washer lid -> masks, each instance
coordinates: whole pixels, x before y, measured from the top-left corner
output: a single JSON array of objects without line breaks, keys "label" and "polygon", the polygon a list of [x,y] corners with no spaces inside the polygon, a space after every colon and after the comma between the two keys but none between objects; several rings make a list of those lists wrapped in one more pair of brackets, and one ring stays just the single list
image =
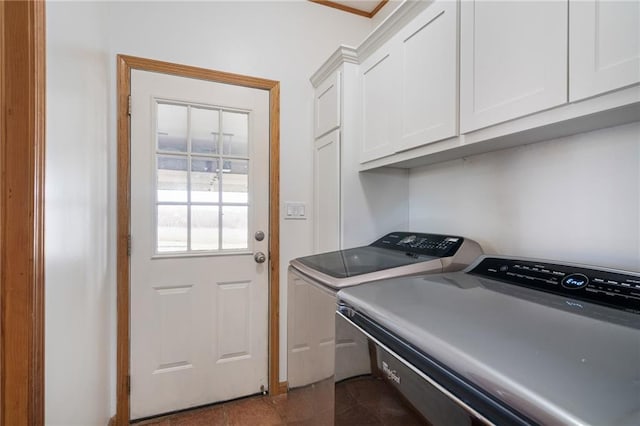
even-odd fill
[{"label": "washer lid", "polygon": [[433,256],[427,256],[386,249],[377,247],[366,246],[361,247],[318,254],[296,259],[300,263],[314,270],[330,276],[334,278],[347,278],[412,264],[427,261],[437,258]]}]

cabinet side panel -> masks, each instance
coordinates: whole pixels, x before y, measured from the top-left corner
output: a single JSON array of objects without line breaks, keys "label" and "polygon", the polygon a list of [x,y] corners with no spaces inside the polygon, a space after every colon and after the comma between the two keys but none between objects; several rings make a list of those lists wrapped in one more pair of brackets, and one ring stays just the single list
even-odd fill
[{"label": "cabinet side panel", "polygon": [[315,141],[314,156],[315,171],[314,176],[314,188],[315,196],[314,209],[315,237],[315,249],[316,253],[331,251],[339,249],[340,241],[340,132],[336,130]]}]

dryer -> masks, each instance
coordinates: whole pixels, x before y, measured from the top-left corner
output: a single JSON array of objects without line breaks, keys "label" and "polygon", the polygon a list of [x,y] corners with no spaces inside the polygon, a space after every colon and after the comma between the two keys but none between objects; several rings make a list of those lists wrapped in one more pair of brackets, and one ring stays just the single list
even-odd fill
[{"label": "dryer", "polygon": [[[425,276],[389,279],[342,290],[338,293],[337,333],[349,332],[371,349],[362,365],[373,366],[369,376],[354,375],[335,385],[335,425],[349,424],[355,415],[374,424],[423,422],[437,426],[490,424],[529,425],[541,424],[630,426],[640,424],[640,273],[552,261],[500,256],[482,256],[465,271]],[[336,368],[353,362],[337,353]],[[353,390],[367,388],[367,398],[354,398]]]}]

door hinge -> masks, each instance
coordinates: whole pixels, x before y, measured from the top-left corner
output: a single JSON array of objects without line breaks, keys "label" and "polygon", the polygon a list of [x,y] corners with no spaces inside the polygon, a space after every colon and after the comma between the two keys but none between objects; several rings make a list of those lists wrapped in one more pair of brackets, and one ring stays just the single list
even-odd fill
[{"label": "door hinge", "polygon": [[131,256],[131,236],[130,233],[127,237],[127,256]]},{"label": "door hinge", "polygon": [[131,116],[132,112],[132,99],[131,95],[128,95],[128,115]]}]

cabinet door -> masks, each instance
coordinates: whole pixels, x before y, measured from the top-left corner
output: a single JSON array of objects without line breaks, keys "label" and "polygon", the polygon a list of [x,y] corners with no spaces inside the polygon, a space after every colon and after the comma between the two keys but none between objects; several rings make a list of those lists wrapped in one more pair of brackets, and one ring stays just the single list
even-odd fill
[{"label": "cabinet door", "polygon": [[460,106],[461,132],[464,133],[557,106],[567,102],[567,1],[478,1],[461,1],[461,87]]},{"label": "cabinet door", "polygon": [[317,87],[315,91],[314,102],[314,110],[315,114],[314,125],[314,134],[316,138],[321,136],[334,129],[340,126],[340,72],[338,71],[331,76]]},{"label": "cabinet door", "polygon": [[640,1],[575,1],[571,0],[569,12],[570,22],[569,28],[570,52],[569,72],[570,78],[570,100],[575,101],[640,82]]},{"label": "cabinet door", "polygon": [[340,248],[340,134],[338,129],[316,140],[314,150],[314,219],[315,249],[316,253],[336,250]]},{"label": "cabinet door", "polygon": [[395,39],[386,44],[362,63],[360,69],[362,117],[363,128],[362,133],[362,142],[361,163],[389,155],[395,152],[394,140],[398,138],[398,113],[400,76],[398,67],[399,63],[398,48],[394,49]]},{"label": "cabinet door", "polygon": [[395,113],[400,115],[401,129],[400,139],[397,145],[397,150],[404,150],[457,135],[457,2],[445,1],[435,3],[422,13],[404,29],[399,34],[401,49],[401,74],[402,90],[401,109]]}]

